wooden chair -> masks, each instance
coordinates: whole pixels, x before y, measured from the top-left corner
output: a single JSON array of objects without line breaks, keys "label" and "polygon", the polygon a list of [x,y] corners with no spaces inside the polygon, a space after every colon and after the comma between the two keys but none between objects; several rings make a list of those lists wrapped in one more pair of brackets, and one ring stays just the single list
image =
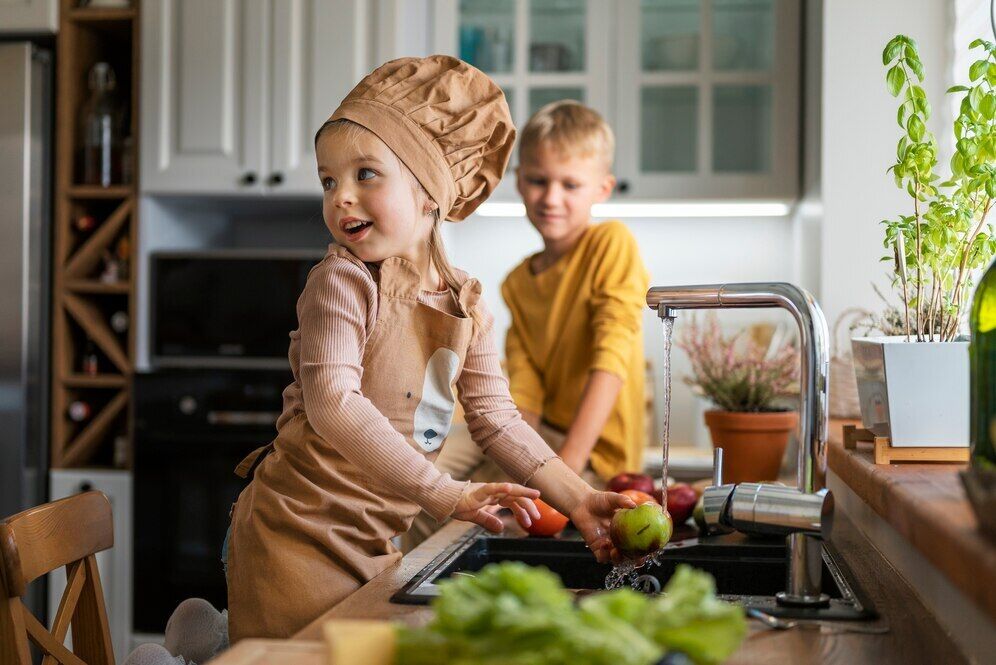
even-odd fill
[{"label": "wooden chair", "polygon": [[[32,665],[29,640],[43,652],[43,665],[113,665],[114,657],[100,579],[94,554],[113,546],[112,510],[107,497],[99,491],[91,491],[32,508],[0,521],[0,665]],[[67,586],[50,631],[22,604],[21,598],[30,582],[62,566],[66,566]],[[72,653],[63,645],[70,625],[72,629]]]}]

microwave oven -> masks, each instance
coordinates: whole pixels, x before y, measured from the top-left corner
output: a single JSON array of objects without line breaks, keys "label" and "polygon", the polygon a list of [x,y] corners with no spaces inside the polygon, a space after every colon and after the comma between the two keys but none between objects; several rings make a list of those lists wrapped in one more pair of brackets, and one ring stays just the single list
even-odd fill
[{"label": "microwave oven", "polygon": [[285,368],[288,364],[289,333],[298,327],[296,305],[311,268],[322,259],[323,254],[312,252],[268,252],[229,250],[204,252],[158,252],[151,255],[150,362],[155,367]]}]

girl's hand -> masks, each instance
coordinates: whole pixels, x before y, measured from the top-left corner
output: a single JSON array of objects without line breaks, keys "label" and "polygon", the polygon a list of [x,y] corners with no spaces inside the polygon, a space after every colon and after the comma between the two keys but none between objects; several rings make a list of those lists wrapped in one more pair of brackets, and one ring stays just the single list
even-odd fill
[{"label": "girl's hand", "polygon": [[540,514],[532,500],[540,497],[540,491],[512,483],[472,483],[467,484],[452,514],[452,518],[475,523],[494,533],[503,532],[504,525],[499,517],[486,509],[490,506],[499,506],[509,508],[523,525],[530,525],[533,519],[540,519]]},{"label": "girl's hand", "polygon": [[612,517],[618,509],[636,508],[635,502],[626,496],[612,492],[591,491],[574,509],[568,516],[581,533],[599,563],[617,562],[621,559],[619,553],[612,544],[609,534]]}]

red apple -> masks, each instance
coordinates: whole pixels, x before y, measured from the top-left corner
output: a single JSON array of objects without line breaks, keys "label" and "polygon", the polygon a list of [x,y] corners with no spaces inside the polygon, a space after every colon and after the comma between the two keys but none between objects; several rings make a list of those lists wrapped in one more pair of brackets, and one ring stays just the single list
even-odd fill
[{"label": "red apple", "polygon": [[607,490],[613,492],[619,492],[629,489],[634,489],[652,495],[654,491],[654,480],[649,476],[644,474],[634,473],[622,473],[613,477],[607,484]]},{"label": "red apple", "polygon": [[692,514],[698,498],[696,492],[690,485],[683,483],[677,483],[667,489],[667,510],[672,517],[676,525],[684,524]]},{"label": "red apple", "polygon": [[648,502],[658,504],[660,503],[652,496],[644,492],[632,489],[621,490],[620,494],[621,494],[630,498],[638,505]]}]

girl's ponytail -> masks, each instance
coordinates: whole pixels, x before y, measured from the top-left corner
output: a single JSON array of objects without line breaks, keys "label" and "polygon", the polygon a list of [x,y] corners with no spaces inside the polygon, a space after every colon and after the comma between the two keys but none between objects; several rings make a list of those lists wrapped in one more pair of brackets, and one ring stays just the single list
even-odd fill
[{"label": "girl's ponytail", "polygon": [[[438,208],[434,213],[434,221],[429,241],[430,259],[448,288],[458,297],[461,285],[458,274],[450,262],[446,254],[442,238],[441,227],[442,223],[438,215]],[[474,336],[483,329],[483,321],[476,303],[469,311],[474,323]]]}]

